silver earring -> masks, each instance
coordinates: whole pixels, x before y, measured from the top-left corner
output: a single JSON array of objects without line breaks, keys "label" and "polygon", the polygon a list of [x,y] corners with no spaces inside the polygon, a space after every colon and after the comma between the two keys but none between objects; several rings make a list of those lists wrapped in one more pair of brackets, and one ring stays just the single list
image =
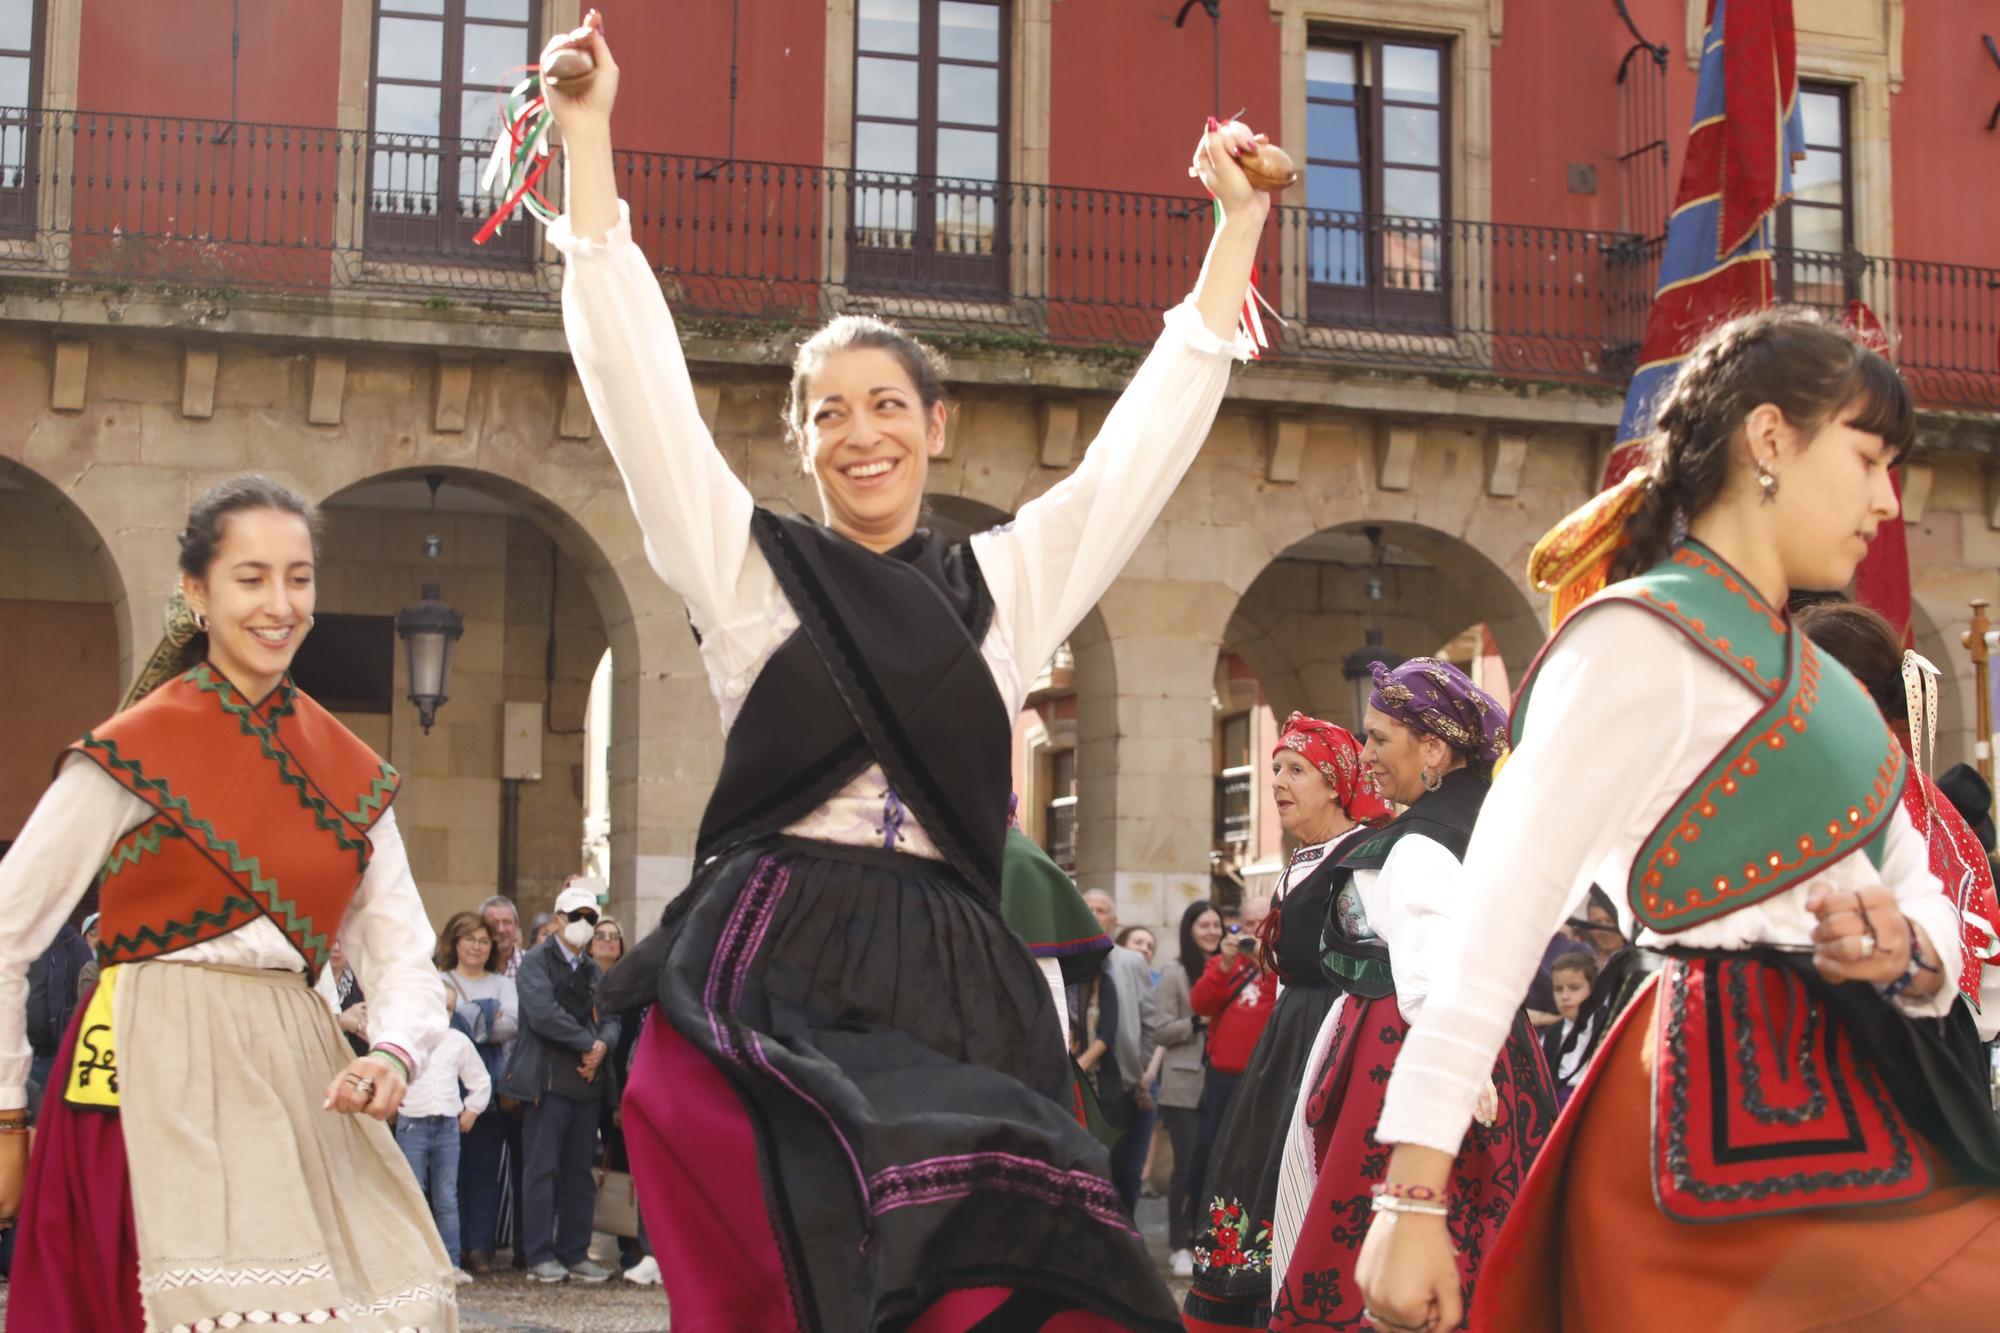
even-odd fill
[{"label": "silver earring", "polygon": [[1776,498],[1779,488],[1779,479],[1775,472],[1767,461],[1759,459],[1756,463],[1757,482],[1761,490],[1760,503],[1769,504]]},{"label": "silver earring", "polygon": [[1421,779],[1426,792],[1435,792],[1441,789],[1443,778],[1426,765],[1421,771]]},{"label": "silver earring", "polygon": [[316,614],[309,614],[307,625],[309,631],[313,628],[316,623]]},{"label": "silver earring", "polygon": [[194,613],[194,619],[197,631],[204,634],[208,632],[209,628],[209,623],[205,613],[198,611]]}]

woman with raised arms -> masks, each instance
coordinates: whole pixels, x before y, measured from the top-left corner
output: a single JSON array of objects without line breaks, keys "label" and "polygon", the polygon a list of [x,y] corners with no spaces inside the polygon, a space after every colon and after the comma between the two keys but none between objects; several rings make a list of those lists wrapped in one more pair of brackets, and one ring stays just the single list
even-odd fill
[{"label": "woman with raised arms", "polygon": [[1233,336],[1268,206],[1230,156],[1246,137],[1229,128],[1203,138],[1193,165],[1223,213],[1202,274],[1073,474],[998,529],[955,543],[919,526],[929,460],[942,454],[949,419],[939,358],[893,326],[870,317],[837,318],[799,349],[784,428],[821,497],[821,521],[763,511],[715,450],[698,410],[672,318],[616,192],[608,125],[620,75],[600,30],[581,39],[596,65],[589,83],[548,91],[568,151],[568,213],[550,232],[565,256],[564,319],[584,388],[624,478],[656,572],[686,601],[727,737],[721,773],[700,827],[694,880],[612,979],[607,1005],[655,999],[623,1107],[628,1147],[678,1329],[1042,1328],[1177,1329],[1174,1306],[1107,1178],[1107,1154],[1077,1121],[1052,991],[998,911],[1010,783],[1010,725],[1035,674],[1120,571],[1199,450],[1242,349]]}]

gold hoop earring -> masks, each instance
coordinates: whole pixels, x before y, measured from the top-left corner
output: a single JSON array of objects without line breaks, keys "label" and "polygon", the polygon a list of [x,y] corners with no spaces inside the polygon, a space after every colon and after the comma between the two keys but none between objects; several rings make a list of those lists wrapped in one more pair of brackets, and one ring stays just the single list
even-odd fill
[{"label": "gold hoop earring", "polygon": [[1761,491],[1760,503],[1767,504],[1773,502],[1778,494],[1780,482],[1776,473],[1767,461],[1760,459],[1755,462],[1757,481]]}]

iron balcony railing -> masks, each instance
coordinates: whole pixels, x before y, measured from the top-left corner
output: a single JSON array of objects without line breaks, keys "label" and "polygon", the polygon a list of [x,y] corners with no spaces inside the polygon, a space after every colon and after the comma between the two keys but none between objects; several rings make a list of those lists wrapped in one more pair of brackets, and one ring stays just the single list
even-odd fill
[{"label": "iron balcony railing", "polygon": [[[486,146],[477,142],[193,118],[0,109],[0,271],[17,279],[374,297],[549,309],[557,300],[560,267],[531,222],[516,221],[490,246],[471,244],[488,204],[474,192]],[[1213,223],[1208,203],[1192,198],[1052,185],[890,176],[807,166],[624,152],[616,163],[634,231],[684,321],[813,323],[845,310],[888,312],[919,331],[1023,345],[1136,348],[1154,339],[1162,312],[1193,287]],[[1258,286],[1282,317],[1269,326],[1277,360],[1622,386],[1635,364],[1657,266],[1658,242],[1612,232],[1460,220],[1430,220],[1279,207],[1262,243]],[[1899,359],[1927,407],[2000,410],[2000,269],[1862,255],[1781,255],[1779,292],[1832,308],[1863,298],[1899,337]]]}]

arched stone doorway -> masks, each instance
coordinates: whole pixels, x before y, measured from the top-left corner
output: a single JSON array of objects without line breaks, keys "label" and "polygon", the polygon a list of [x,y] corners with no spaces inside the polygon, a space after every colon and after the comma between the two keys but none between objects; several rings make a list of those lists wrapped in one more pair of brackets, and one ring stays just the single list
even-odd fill
[{"label": "arched stone doorway", "polygon": [[12,841],[46,786],[61,748],[114,711],[123,685],[120,609],[126,597],[123,580],[100,535],[78,507],[53,484],[22,465],[0,457],[0,622],[8,631],[0,636],[0,734],[7,736],[11,760],[0,771],[0,849]]},{"label": "arched stone doorway", "polygon": [[[1437,654],[1459,662],[1505,702],[1545,637],[1542,617],[1518,585],[1484,553],[1457,537],[1408,522],[1350,522],[1319,531],[1281,551],[1247,587],[1231,616],[1217,658],[1216,853],[1219,872],[1234,875],[1245,893],[1267,892],[1275,883],[1286,851],[1261,758],[1274,744],[1283,719],[1296,709],[1356,729],[1370,686],[1367,677],[1343,670],[1348,656],[1365,645],[1369,629],[1378,630],[1391,659]],[[1369,533],[1379,529],[1379,554]]]},{"label": "arched stone doorway", "polygon": [[[618,751],[636,758],[638,737],[631,709],[642,656],[630,598],[601,545],[575,518],[548,499],[510,479],[468,468],[389,471],[343,488],[322,501],[319,626],[298,667],[302,685],[325,694],[346,723],[395,762],[406,778],[397,809],[418,881],[437,921],[496,892],[515,897],[525,919],[549,907],[566,877],[585,868],[586,734],[593,679],[608,649],[612,676],[609,726],[614,774],[606,800],[612,833],[612,910],[641,930],[629,835],[636,815],[637,777],[629,766],[619,781]],[[406,663],[391,620],[432,574],[423,549],[429,533],[442,540],[434,571],[443,598],[466,618],[445,702],[427,735],[407,697]],[[434,515],[426,474],[441,476]]]}]

